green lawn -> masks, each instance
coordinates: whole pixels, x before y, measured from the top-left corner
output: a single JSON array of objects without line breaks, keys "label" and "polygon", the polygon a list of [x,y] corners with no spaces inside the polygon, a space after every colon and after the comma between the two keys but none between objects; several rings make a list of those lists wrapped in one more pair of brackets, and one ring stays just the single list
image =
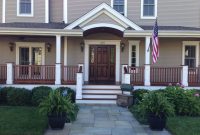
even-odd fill
[{"label": "green lawn", "polygon": [[179,116],[175,116],[177,117],[172,117],[168,119],[167,124],[167,129],[174,135],[200,135],[200,117],[189,117]]},{"label": "green lawn", "polygon": [[47,127],[47,119],[39,114],[37,109],[33,107],[12,107],[14,106],[9,107],[5,106],[6,107],[0,107],[0,135],[43,135]]}]

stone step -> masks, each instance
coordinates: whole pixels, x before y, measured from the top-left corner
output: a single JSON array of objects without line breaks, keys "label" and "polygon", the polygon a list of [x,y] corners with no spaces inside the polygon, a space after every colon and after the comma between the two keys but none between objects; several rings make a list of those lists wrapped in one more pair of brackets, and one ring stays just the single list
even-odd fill
[{"label": "stone step", "polygon": [[106,89],[109,89],[120,90],[120,85],[83,85],[83,89],[99,89],[97,90],[104,89],[102,90]]},{"label": "stone step", "polygon": [[87,95],[89,94],[85,95],[84,93],[83,98],[92,99],[97,99],[95,100],[102,99],[111,99],[115,100],[117,97],[117,95],[101,95],[103,94],[99,95],[94,94],[96,95]]},{"label": "stone step", "polygon": [[93,90],[89,89],[91,90],[86,89],[88,90],[84,90],[82,91],[84,95],[85,94],[87,93],[94,94],[120,94],[123,92],[120,90],[95,90],[97,89]]},{"label": "stone step", "polygon": [[79,104],[116,104],[116,100],[104,100],[106,99],[102,100],[88,99],[84,99],[80,100],[76,100],[76,103]]}]

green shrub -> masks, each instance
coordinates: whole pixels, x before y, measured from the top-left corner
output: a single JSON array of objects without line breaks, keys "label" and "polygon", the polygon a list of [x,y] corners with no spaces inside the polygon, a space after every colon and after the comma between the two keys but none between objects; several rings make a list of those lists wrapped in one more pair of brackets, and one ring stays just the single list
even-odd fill
[{"label": "green shrub", "polygon": [[0,105],[6,105],[7,103],[7,92],[12,89],[16,89],[12,87],[3,87],[5,88],[1,88],[0,91]]},{"label": "green shrub", "polygon": [[164,93],[165,95],[168,99],[168,101],[175,105],[175,111],[177,115],[184,115],[195,116],[199,116],[200,114],[200,101],[199,97],[195,97],[195,92],[192,90],[184,90],[183,88],[176,86],[171,86],[166,88]]},{"label": "green shrub", "polygon": [[137,89],[139,90],[134,90],[133,92],[133,96],[134,104],[136,104],[140,102],[143,98],[144,95],[150,92],[148,91],[150,90],[141,89]]},{"label": "green shrub", "polygon": [[31,91],[28,90],[24,88],[11,88],[13,89],[9,89],[7,92],[7,99],[8,105],[19,106],[23,106],[30,105],[31,101]]},{"label": "green shrub", "polygon": [[39,86],[41,87],[36,87],[32,89],[32,101],[31,99],[32,105],[37,106],[38,106],[43,99],[49,95],[50,91],[52,91],[52,88],[45,86]]},{"label": "green shrub", "polygon": [[68,87],[60,87],[55,90],[61,91],[59,92],[64,96],[69,96],[70,94],[70,99],[72,103],[75,103],[76,95],[75,91]]}]

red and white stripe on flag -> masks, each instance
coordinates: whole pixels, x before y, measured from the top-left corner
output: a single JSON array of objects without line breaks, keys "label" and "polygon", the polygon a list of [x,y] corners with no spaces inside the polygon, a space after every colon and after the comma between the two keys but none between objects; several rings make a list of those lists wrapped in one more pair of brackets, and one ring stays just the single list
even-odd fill
[{"label": "red and white stripe on flag", "polygon": [[159,56],[159,45],[158,30],[157,20],[156,18],[155,24],[153,29],[152,38],[152,53],[153,63],[154,65],[157,61]]}]

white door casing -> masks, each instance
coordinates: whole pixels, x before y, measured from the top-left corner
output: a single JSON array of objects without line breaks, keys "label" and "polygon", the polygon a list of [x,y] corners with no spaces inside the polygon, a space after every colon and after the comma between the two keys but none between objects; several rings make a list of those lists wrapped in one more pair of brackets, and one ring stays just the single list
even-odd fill
[{"label": "white door casing", "polygon": [[116,82],[120,82],[120,40],[85,40],[84,58],[84,81],[88,82],[89,80],[89,45],[115,45],[116,47],[116,64],[115,69],[116,67],[115,76],[115,80]]}]

